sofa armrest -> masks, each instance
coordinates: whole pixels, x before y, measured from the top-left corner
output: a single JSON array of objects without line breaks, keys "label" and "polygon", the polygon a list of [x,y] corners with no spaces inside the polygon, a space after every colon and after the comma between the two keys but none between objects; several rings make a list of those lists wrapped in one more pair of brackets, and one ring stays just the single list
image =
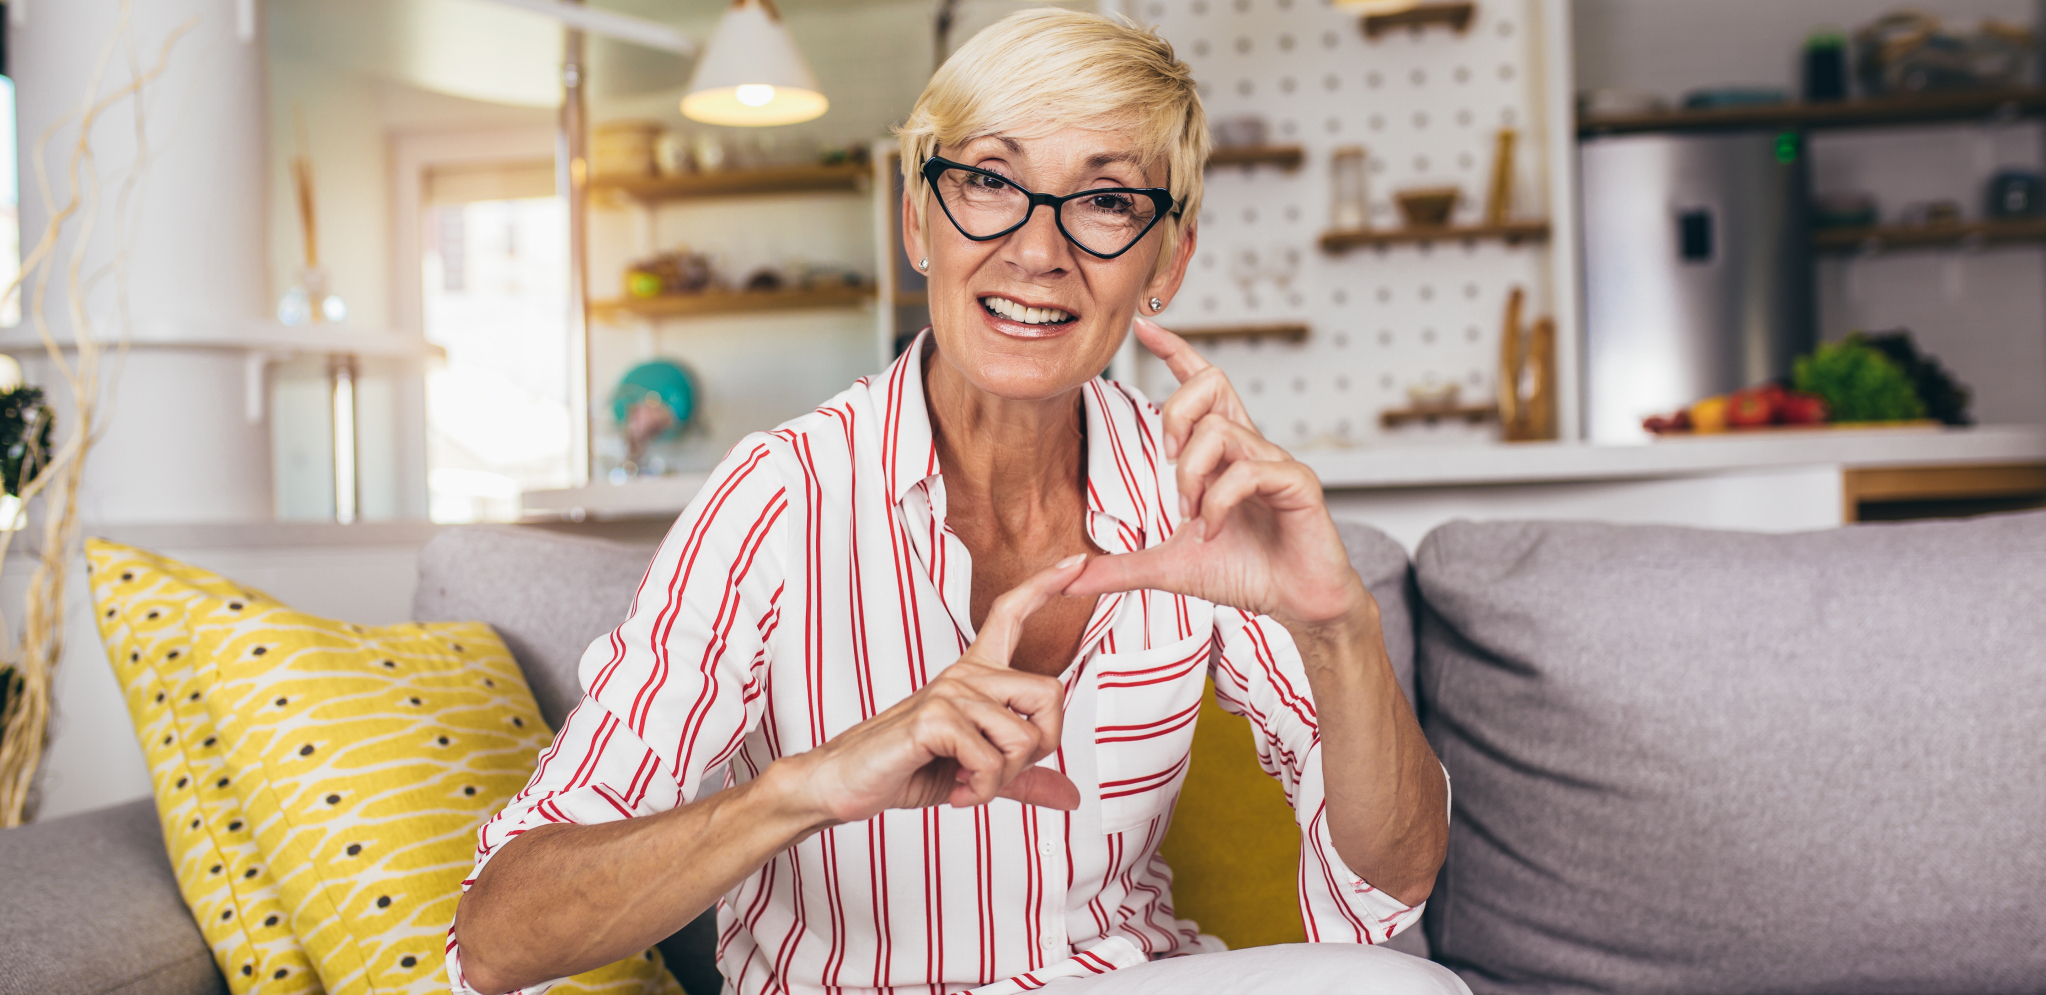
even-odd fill
[{"label": "sofa armrest", "polygon": [[0,831],[0,965],[0,995],[227,995],[227,988],[179,890],[164,846],[153,800],[145,799],[53,821]]}]

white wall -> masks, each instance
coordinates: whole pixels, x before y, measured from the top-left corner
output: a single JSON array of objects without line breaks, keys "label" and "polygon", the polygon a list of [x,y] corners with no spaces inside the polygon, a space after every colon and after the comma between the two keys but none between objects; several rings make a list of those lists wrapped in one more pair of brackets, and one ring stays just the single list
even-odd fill
[{"label": "white wall", "polygon": [[[1974,389],[1974,415],[1983,423],[2046,423],[2046,247],[2019,245],[1969,252],[1946,250],[1887,253],[1873,257],[1825,257],[1818,264],[1819,325],[1823,339],[1836,339],[1852,331],[1910,328],[1916,341]],[[1805,35],[1818,28],[1850,31],[1901,5],[1867,0],[1717,0],[1705,4],[1665,0],[1574,0],[1578,89],[1613,88],[1654,93],[1676,102],[1690,89],[1731,84],[1781,87],[1796,95],[1801,85],[1800,52]],[[2036,121],[2004,126],[1969,124],[1822,132],[1809,144],[1815,193],[1865,191],[1874,194],[1888,223],[1909,203],[1945,198],[1957,200],[1968,219],[1982,216],[1982,183],[2003,166],[2042,167],[2042,128]],[[2029,25],[2037,16],[2034,0],[1944,0],[1921,6],[1958,28],[1970,28],[1982,17]]]}]

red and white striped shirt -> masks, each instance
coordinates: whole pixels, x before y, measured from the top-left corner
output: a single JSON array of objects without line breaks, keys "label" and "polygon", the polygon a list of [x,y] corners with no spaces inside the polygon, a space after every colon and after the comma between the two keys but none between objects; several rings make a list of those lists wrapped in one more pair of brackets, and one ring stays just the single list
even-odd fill
[{"label": "red and white striped shirt", "polygon": [[[1186,769],[1204,678],[1212,675],[1221,706],[1252,721],[1262,765],[1284,785],[1304,838],[1297,886],[1309,939],[1379,943],[1419,919],[1420,911],[1374,889],[1343,865],[1328,835],[1314,704],[1300,658],[1286,631],[1270,619],[1159,591],[1102,596],[1090,617],[1077,659],[1062,675],[1068,703],[1061,750],[1044,759],[1080,785],[1083,803],[1070,813],[1000,799],[973,809],[896,810],[822,832],[776,856],[719,902],[719,966],[739,994],[847,992],[1007,993],[1220,945],[1173,912],[1170,871],[1157,854]],[[744,783],[778,758],[812,749],[913,693],[971,644],[969,551],[946,525],[946,495],[923,394],[919,341],[877,381],[865,378],[812,413],[740,442],[673,526],[640,586],[628,621],[588,650],[579,671],[586,695],[543,756],[529,786],[480,831],[478,868],[519,832],[548,822],[596,823],[657,813],[699,798],[706,785]],[[1085,385],[1087,526],[1094,543],[1112,554],[1158,545],[1172,533],[1177,496],[1172,469],[1161,457],[1157,410],[1130,387],[1098,379]],[[449,970],[456,992],[467,992],[451,936]]]}]

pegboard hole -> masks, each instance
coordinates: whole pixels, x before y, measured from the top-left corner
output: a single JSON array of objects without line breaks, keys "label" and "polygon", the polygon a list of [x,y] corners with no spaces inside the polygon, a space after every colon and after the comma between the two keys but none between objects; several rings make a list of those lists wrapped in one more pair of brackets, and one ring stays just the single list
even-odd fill
[{"label": "pegboard hole", "polygon": [[1480,293],[1480,288],[1477,283],[1471,282],[1464,285],[1463,290],[1463,294],[1466,299],[1473,300],[1477,299]]},{"label": "pegboard hole", "polygon": [[[1339,348],[1346,348],[1349,342],[1349,338],[1347,333],[1336,333],[1332,340],[1335,346]],[[1347,385],[1347,379],[1341,381]]]},{"label": "pegboard hole", "polygon": [[1474,116],[1470,110],[1466,109],[1460,109],[1457,113],[1457,121],[1458,125],[1468,127],[1473,123]]},{"label": "pegboard hole", "polygon": [[1336,32],[1332,31],[1325,31],[1322,37],[1322,42],[1325,48],[1334,48],[1338,43],[1338,36]]},{"label": "pegboard hole", "polygon": [[1307,380],[1303,377],[1295,377],[1291,383],[1291,387],[1294,393],[1298,394],[1302,394],[1306,393],[1307,387]]},{"label": "pegboard hole", "polygon": [[1164,6],[1159,3],[1151,3],[1146,9],[1147,16],[1155,20],[1164,17]]},{"label": "pegboard hole", "polygon": [[1501,37],[1511,37],[1514,31],[1514,24],[1509,20],[1501,20],[1497,27],[1497,34]]},{"label": "pegboard hole", "polygon": [[[1288,136],[1294,135],[1298,129],[1297,122],[1290,118],[1281,121],[1280,126],[1281,133]],[[1290,84],[1290,79],[1286,82]]]},{"label": "pegboard hole", "polygon": [[1340,88],[1340,78],[1339,74],[1333,73],[1327,73],[1323,79],[1324,89],[1333,92]]},{"label": "pegboard hole", "polygon": [[1296,41],[1295,37],[1289,33],[1283,33],[1278,36],[1277,42],[1278,46],[1281,51],[1290,51],[1294,48]]},{"label": "pegboard hole", "polygon": [[1195,0],[1190,6],[1190,10],[1196,15],[1205,15],[1208,11],[1208,4],[1203,0]]},{"label": "pegboard hole", "polygon": [[1234,0],[1234,7],[1240,13],[1247,13],[1251,7],[1251,0]]},{"label": "pegboard hole", "polygon": [[1423,301],[1432,301],[1434,294],[1433,286],[1428,284],[1422,284],[1418,291],[1419,298]]},{"label": "pegboard hole", "polygon": [[1372,114],[1367,121],[1367,125],[1372,131],[1381,130],[1384,126],[1384,119],[1382,115],[1376,114]]},{"label": "pegboard hole", "polygon": [[1382,390],[1390,391],[1394,387],[1395,379],[1390,373],[1380,375],[1379,384]]},{"label": "pegboard hole", "polygon": [[1425,129],[1429,123],[1429,117],[1425,112],[1417,111],[1412,115],[1412,124],[1417,129]]},{"label": "pegboard hole", "polygon": [[1483,374],[1477,370],[1472,370],[1467,375],[1467,382],[1474,387],[1482,385],[1483,381]]},{"label": "pegboard hole", "polygon": [[1340,118],[1332,116],[1325,120],[1325,130],[1332,135],[1340,131]]},{"label": "pegboard hole", "polygon": [[1425,69],[1415,68],[1409,74],[1410,82],[1415,86],[1423,86],[1426,84],[1427,76]]},{"label": "pegboard hole", "polygon": [[1437,338],[1437,331],[1433,328],[1425,328],[1422,333],[1422,339],[1425,344],[1433,344]]},{"label": "pegboard hole", "polygon": [[1246,385],[1248,391],[1254,395],[1261,394],[1265,388],[1262,380],[1257,378],[1252,378]]},{"label": "pegboard hole", "polygon": [[1371,71],[1366,74],[1365,81],[1367,86],[1371,88],[1377,88],[1382,85],[1382,75],[1376,71]]},{"label": "pegboard hole", "polygon": [[1462,83],[1467,83],[1471,77],[1470,69],[1466,66],[1459,65],[1454,70],[1452,75],[1455,82]]},{"label": "pegboard hole", "polygon": [[1246,54],[1250,52],[1252,48],[1252,41],[1246,36],[1240,36],[1235,39],[1234,46],[1236,51],[1240,54]]},{"label": "pegboard hole", "polygon": [[1301,214],[1300,208],[1296,205],[1290,204],[1284,208],[1284,214],[1287,221],[1298,221]]},{"label": "pegboard hole", "polygon": [[1339,392],[1347,392],[1350,386],[1350,381],[1348,377],[1344,375],[1338,375],[1334,380],[1334,387]]},{"label": "pegboard hole", "polygon": [[1237,90],[1240,96],[1248,97],[1253,93],[1254,87],[1252,82],[1247,79],[1238,81]]},{"label": "pegboard hole", "polygon": [[1475,162],[1474,157],[1468,152],[1461,152],[1458,157],[1458,163],[1459,167],[1467,170],[1473,167]]},{"label": "pegboard hole", "polygon": [[[1348,297],[1346,291],[1340,288],[1333,291],[1331,297],[1334,304],[1339,305],[1343,305],[1347,303]],[[1339,343],[1346,341],[1346,337],[1338,335]]]},{"label": "pegboard hole", "polygon": [[1297,308],[1304,303],[1304,296],[1298,291],[1289,292],[1287,299],[1289,305]]},{"label": "pegboard hole", "polygon": [[1305,420],[1294,422],[1294,429],[1296,438],[1303,440],[1308,439],[1311,433],[1311,429],[1309,425]]},{"label": "pegboard hole", "polygon": [[1258,217],[1255,207],[1246,206],[1242,213],[1242,220],[1247,224],[1252,224],[1256,222]]},{"label": "pegboard hole", "polygon": [[1207,57],[1210,53],[1210,46],[1206,40],[1197,40],[1194,46],[1194,51],[1197,57]]},{"label": "pegboard hole", "polygon": [[1287,94],[1293,93],[1296,88],[1296,82],[1293,77],[1282,77],[1279,83],[1279,88],[1282,93]]},{"label": "pegboard hole", "polygon": [[1509,63],[1500,64],[1498,71],[1499,78],[1503,81],[1509,81],[1514,78],[1516,71],[1513,65]]},{"label": "pegboard hole", "polygon": [[1414,168],[1415,172],[1424,173],[1428,172],[1431,166],[1431,160],[1426,155],[1416,155],[1414,162]]},{"label": "pegboard hole", "polygon": [[1212,312],[1218,307],[1218,300],[1214,297],[1210,296],[1202,298],[1202,306],[1203,310]]},{"label": "pegboard hole", "polygon": [[1481,329],[1474,325],[1466,327],[1465,334],[1466,340],[1472,342],[1477,342],[1481,336]]},{"label": "pegboard hole", "polygon": [[1375,296],[1378,303],[1383,304],[1389,303],[1392,298],[1392,292],[1389,288],[1381,287],[1376,290]]},{"label": "pegboard hole", "polygon": [[1389,330],[1381,330],[1378,335],[1378,341],[1381,347],[1390,347],[1393,345],[1394,337],[1393,333]]},{"label": "pegboard hole", "polygon": [[1514,125],[1516,120],[1516,114],[1514,109],[1510,107],[1506,107],[1501,109],[1500,120],[1502,125],[1510,127]]}]

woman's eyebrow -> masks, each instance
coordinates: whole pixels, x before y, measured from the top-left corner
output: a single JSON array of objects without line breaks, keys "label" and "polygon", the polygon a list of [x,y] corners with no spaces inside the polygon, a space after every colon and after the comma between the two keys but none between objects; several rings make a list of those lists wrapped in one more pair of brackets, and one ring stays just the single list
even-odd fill
[{"label": "woman's eyebrow", "polygon": [[1115,153],[1099,153],[1088,158],[1087,163],[1088,168],[1098,168],[1109,164],[1124,163],[1135,165],[1141,165],[1140,157],[1136,153],[1130,152],[1117,152]]}]

